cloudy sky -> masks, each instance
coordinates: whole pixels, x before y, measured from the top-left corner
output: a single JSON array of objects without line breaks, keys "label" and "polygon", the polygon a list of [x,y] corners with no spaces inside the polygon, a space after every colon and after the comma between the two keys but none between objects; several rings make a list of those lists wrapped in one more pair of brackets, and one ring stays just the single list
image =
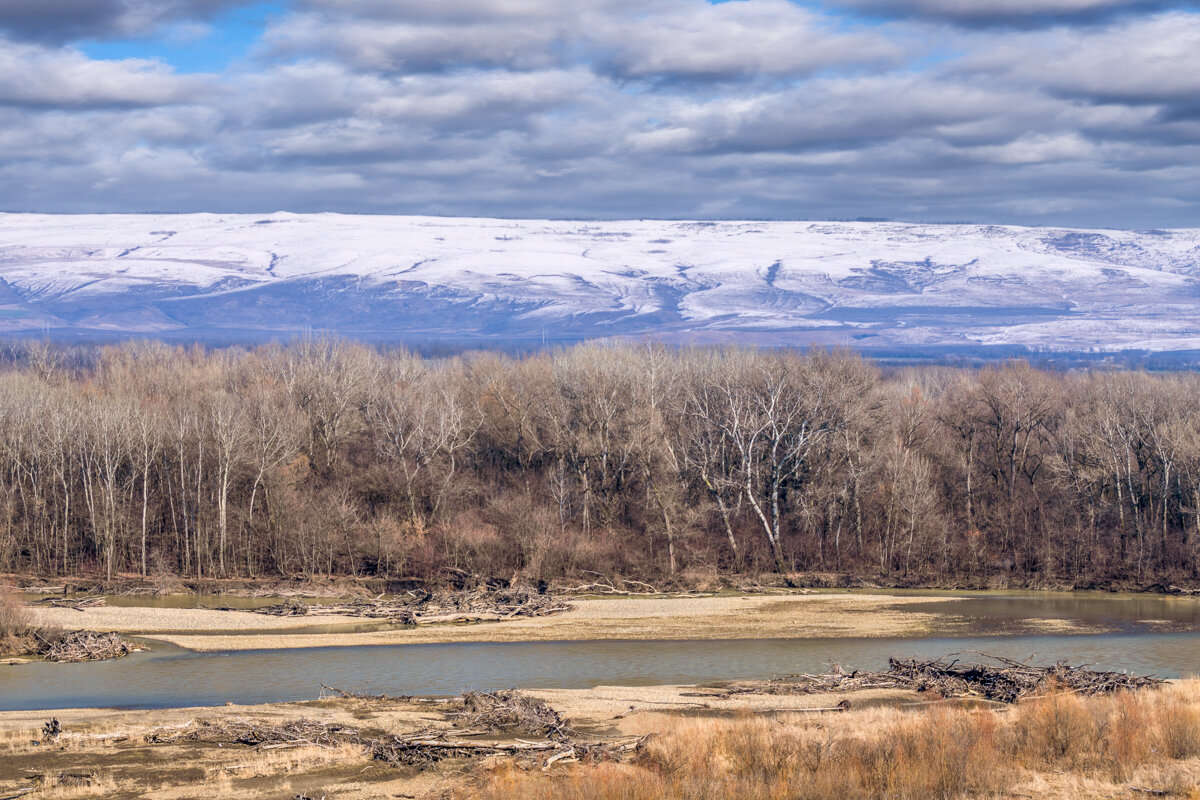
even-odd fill
[{"label": "cloudy sky", "polygon": [[1200,2],[1133,0],[466,0],[0,0],[0,209],[16,211],[343,211],[537,217],[859,218],[1129,227],[1200,226]]}]

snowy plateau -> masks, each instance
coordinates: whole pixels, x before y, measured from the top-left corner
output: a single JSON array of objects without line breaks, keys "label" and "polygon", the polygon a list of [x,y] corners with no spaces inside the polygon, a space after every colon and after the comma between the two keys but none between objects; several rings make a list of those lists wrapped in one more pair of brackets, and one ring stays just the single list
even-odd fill
[{"label": "snowy plateau", "polygon": [[1013,347],[1039,351],[1200,350],[1200,229],[1124,231],[860,222],[552,221],[277,213],[270,215],[0,215],[0,334],[93,337],[136,335],[194,339],[287,337],[317,330],[368,340],[566,341],[597,337],[656,338],[672,342],[850,346],[869,351]]}]

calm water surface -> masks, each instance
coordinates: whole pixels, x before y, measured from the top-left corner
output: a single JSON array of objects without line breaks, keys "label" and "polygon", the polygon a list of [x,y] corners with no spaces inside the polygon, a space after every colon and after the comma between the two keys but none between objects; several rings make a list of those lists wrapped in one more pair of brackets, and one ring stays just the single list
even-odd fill
[{"label": "calm water surface", "polygon": [[[605,641],[525,643],[471,643],[195,653],[157,641],[153,651],[99,664],[31,664],[0,668],[0,710],[93,707],[146,708],[303,700],[319,697],[323,684],[373,693],[429,695],[454,694],[468,688],[587,688],[599,685],[697,684],[737,678],[761,678],[825,670],[830,662],[863,669],[884,668],[888,657],[961,655],[978,659],[976,651],[1044,663],[1060,660],[1169,677],[1200,674],[1200,599],[1144,596],[980,594],[949,604],[931,602],[927,610],[951,614],[963,623],[964,635],[952,638],[668,641]],[[1004,630],[1016,620],[1034,618],[1081,620],[1116,632],[1082,635],[1005,635]]]}]

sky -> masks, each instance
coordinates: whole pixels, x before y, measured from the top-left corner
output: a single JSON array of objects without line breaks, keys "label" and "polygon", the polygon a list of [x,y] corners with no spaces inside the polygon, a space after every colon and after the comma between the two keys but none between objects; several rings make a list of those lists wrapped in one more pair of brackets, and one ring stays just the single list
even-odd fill
[{"label": "sky", "polygon": [[0,0],[0,210],[55,212],[343,212],[565,218],[858,219],[1139,228],[1200,227],[1200,0],[726,0]]}]

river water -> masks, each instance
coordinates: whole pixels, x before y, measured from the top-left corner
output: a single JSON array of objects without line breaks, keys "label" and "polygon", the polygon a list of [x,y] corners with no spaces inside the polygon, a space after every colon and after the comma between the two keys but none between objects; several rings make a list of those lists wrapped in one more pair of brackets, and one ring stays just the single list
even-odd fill
[{"label": "river water", "polygon": [[[951,604],[930,601],[929,609],[957,617],[964,635],[954,637],[757,640],[540,642],[534,643],[467,643],[195,653],[155,641],[152,650],[112,662],[85,664],[29,664],[0,668],[0,710],[60,709],[82,707],[149,708],[275,702],[318,698],[323,684],[364,692],[415,695],[451,695],[466,689],[535,688],[588,688],[600,685],[660,685],[705,683],[740,678],[762,678],[825,670],[831,662],[859,669],[884,668],[888,657],[961,655],[966,659],[978,658],[979,652],[1041,663],[1063,660],[1172,678],[1200,674],[1200,598],[1094,595],[978,594]],[[1095,634],[1012,635],[1004,632],[1015,621],[1033,618],[1074,620],[1104,627],[1110,632]]]}]

